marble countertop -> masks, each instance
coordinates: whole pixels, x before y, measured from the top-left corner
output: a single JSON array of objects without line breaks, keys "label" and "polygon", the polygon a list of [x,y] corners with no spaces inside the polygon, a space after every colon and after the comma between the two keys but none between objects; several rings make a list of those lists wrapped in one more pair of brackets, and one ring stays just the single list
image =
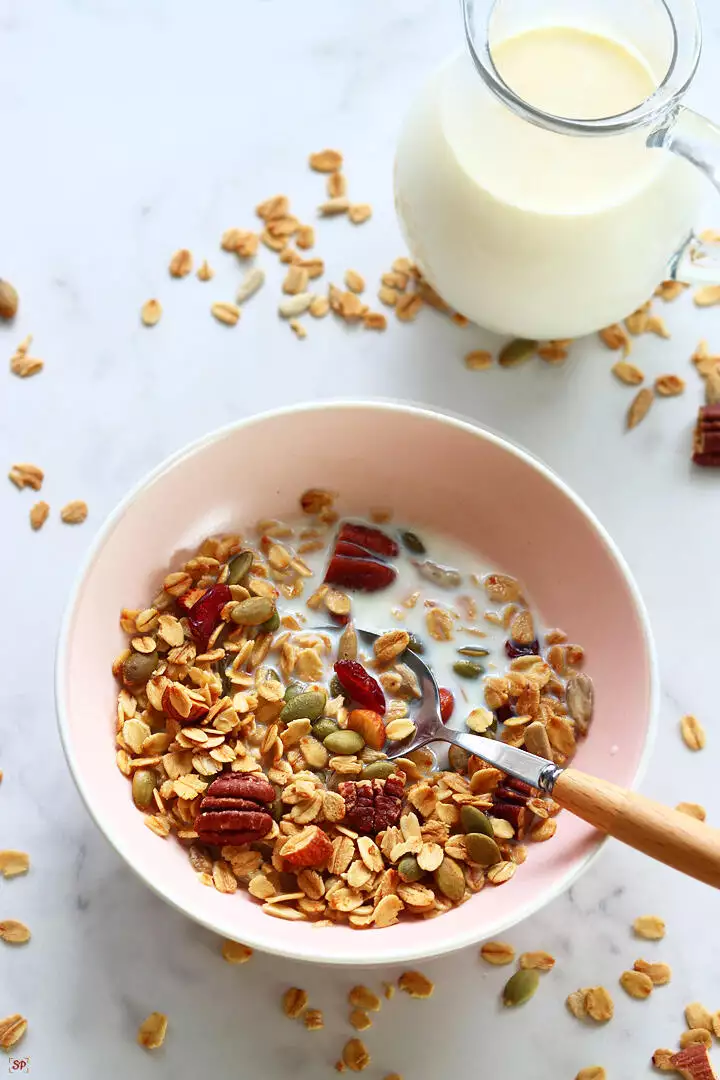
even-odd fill
[{"label": "marble countertop", "polygon": [[[263,255],[273,285],[248,305],[240,326],[230,331],[209,317],[211,301],[232,298],[241,272],[217,244],[227,226],[252,227],[255,203],[284,191],[306,218],[322,197],[322,179],[305,167],[308,152],[330,145],[344,150],[352,200],[373,204],[373,219],[357,230],[342,221],[323,222],[318,246],[333,280],[351,265],[373,282],[403,250],[392,209],[391,162],[400,117],[428,70],[461,41],[456,6],[421,0],[380,3],[274,0],[124,3],[120,0],[6,1],[0,5],[0,111],[4,149],[1,273],[18,285],[22,307],[13,326],[0,326],[0,348],[7,358],[27,332],[47,367],[39,377],[22,381],[7,375],[0,401],[0,435],[5,462],[34,461],[47,471],[42,494],[53,510],[42,532],[32,534],[26,518],[34,493],[0,487],[5,572],[3,638],[8,669],[0,685],[0,846],[28,850],[33,864],[28,876],[0,883],[0,916],[25,920],[34,934],[27,948],[0,947],[0,1016],[21,1011],[31,1026],[20,1049],[38,1080],[79,1080],[203,1076],[309,1080],[329,1075],[349,1030],[343,997],[358,973],[304,966],[258,955],[242,968],[223,963],[214,936],[167,907],[137,880],[92,825],[69,776],[56,733],[52,678],[57,629],[71,583],[97,528],[126,489],[169,453],[212,428],[275,404],[341,396],[404,398],[465,414],[521,442],[557,470],[595,510],[628,558],[648,606],[657,641],[662,691],[658,738],[642,790],[669,802],[700,801],[719,824],[720,795],[713,779],[716,754],[719,476],[691,469],[688,450],[701,387],[688,359],[701,336],[720,349],[720,312],[695,310],[688,296],[664,310],[673,337],[638,339],[634,356],[649,375],[676,371],[689,380],[685,396],[659,403],[637,431],[622,431],[628,392],[608,375],[613,358],[595,339],[578,342],[566,366],[469,372],[461,356],[490,340],[475,328],[462,329],[428,311],[409,327],[392,320],[387,334],[354,334],[330,320],[312,325],[302,343],[274,316],[280,267]],[[497,997],[506,975],[479,962],[476,949],[420,966],[437,984],[432,1000],[388,1002],[365,1038],[373,1056],[369,1079],[397,1070],[407,1080],[492,1074],[495,1080],[571,1080],[583,1065],[604,1064],[611,1080],[647,1076],[653,1049],[676,1044],[688,1000],[719,1009],[717,895],[611,842],[573,889],[507,935],[518,949],[546,949],[558,959],[534,1000],[519,1013],[502,1012]],[[707,46],[690,101],[717,116],[720,9],[702,0]],[[642,953],[672,964],[673,981],[644,1004],[630,1000],[617,985],[618,975]],[[588,1031],[562,1005],[569,990],[602,982],[615,991],[616,1015],[611,1024]],[[305,987],[326,1016],[325,1031],[311,1034],[280,1015],[279,995],[290,984]],[[170,281],[166,268],[171,252],[184,245],[218,271],[212,283]],[[155,1008],[169,1014],[170,1028],[164,1049],[150,1056],[134,1044],[138,1023]],[[666,940],[652,947],[633,940],[629,925],[639,913],[660,913],[668,924]],[[679,740],[678,720],[693,711],[708,728],[708,749],[693,756]],[[75,498],[88,500],[90,519],[77,529],[59,523],[59,506]],[[151,295],[162,299],[165,317],[151,332],[139,325],[139,306]],[[710,191],[705,226],[720,217]],[[400,972],[368,972],[371,985]]]}]

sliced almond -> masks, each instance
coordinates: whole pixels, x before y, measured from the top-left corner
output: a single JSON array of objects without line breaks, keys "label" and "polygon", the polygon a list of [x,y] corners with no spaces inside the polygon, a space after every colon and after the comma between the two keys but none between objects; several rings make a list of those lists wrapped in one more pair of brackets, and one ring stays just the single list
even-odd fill
[{"label": "sliced almond", "polygon": [[654,397],[653,391],[648,388],[641,389],[633,400],[628,410],[626,421],[626,425],[629,431],[637,426],[647,415],[653,403]]}]

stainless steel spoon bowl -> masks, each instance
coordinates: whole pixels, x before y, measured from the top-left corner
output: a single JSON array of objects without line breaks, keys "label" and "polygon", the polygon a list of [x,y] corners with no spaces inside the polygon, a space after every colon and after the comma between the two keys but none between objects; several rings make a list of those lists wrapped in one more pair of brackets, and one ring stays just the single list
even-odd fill
[{"label": "stainless steel spoon bowl", "polygon": [[[390,759],[404,756],[433,742],[441,741],[455,745],[477,756],[508,774],[549,794],[562,770],[553,763],[528,752],[477,734],[455,730],[445,724],[441,717],[438,685],[433,674],[420,656],[408,649],[402,656],[402,660],[417,676],[421,691],[421,698],[409,701],[410,717],[416,725],[415,733],[402,742],[386,743],[384,750]],[[368,656],[372,656],[374,643],[381,634],[355,627],[358,643]],[[314,628],[327,634],[337,644],[344,628],[333,625]]]}]

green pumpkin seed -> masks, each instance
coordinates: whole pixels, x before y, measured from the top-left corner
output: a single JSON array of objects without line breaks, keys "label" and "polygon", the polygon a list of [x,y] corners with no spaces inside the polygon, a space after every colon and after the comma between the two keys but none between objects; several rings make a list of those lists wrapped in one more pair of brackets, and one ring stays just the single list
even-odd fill
[{"label": "green pumpkin seed", "polygon": [[416,855],[409,854],[402,857],[399,862],[397,868],[399,876],[403,882],[414,882],[423,877],[424,873],[417,860]]},{"label": "green pumpkin seed", "polygon": [[228,574],[227,585],[242,584],[247,576],[252,566],[254,559],[253,552],[245,550],[239,553],[231,558],[228,563]]},{"label": "green pumpkin seed", "polygon": [[275,669],[268,666],[263,666],[258,669],[256,676],[256,683],[271,681],[281,682],[280,676]]},{"label": "green pumpkin seed", "polygon": [[470,859],[481,866],[486,867],[501,861],[502,857],[497,844],[491,837],[483,833],[471,832],[465,835],[466,850]]},{"label": "green pumpkin seed", "polygon": [[365,742],[362,736],[357,732],[350,730],[339,730],[330,734],[323,740],[323,744],[327,750],[335,754],[344,755],[351,755],[359,752],[365,747]]},{"label": "green pumpkin seed", "polygon": [[157,786],[157,775],[154,770],[148,769],[138,769],[133,773],[132,784],[132,796],[136,806],[140,809],[147,809],[153,801],[153,793]]},{"label": "green pumpkin seed", "polygon": [[361,776],[362,779],[386,779],[398,770],[393,762],[384,760],[378,760],[367,765],[363,770]]},{"label": "green pumpkin seed", "polygon": [[488,818],[481,810],[473,806],[467,805],[462,807],[460,814],[461,827],[465,833],[481,833],[491,838],[494,837],[492,826]]},{"label": "green pumpkin seed", "polygon": [[425,645],[423,641],[414,634],[410,632],[407,649],[418,655],[422,655],[425,651]]},{"label": "green pumpkin seed", "polygon": [[468,660],[458,661],[453,664],[453,671],[460,677],[470,679],[477,679],[485,670],[483,666]]},{"label": "green pumpkin seed", "polygon": [[315,738],[322,742],[326,737],[339,729],[336,721],[329,717],[322,717],[312,725],[312,732]]},{"label": "green pumpkin seed", "polygon": [[459,654],[464,656],[479,657],[489,655],[489,650],[474,646],[466,646],[457,650]]},{"label": "green pumpkin seed", "polygon": [[330,696],[334,698],[337,697],[341,697],[345,698],[345,692],[337,675],[335,673],[331,678],[329,684]]},{"label": "green pumpkin seed", "polygon": [[261,624],[258,628],[260,632],[267,633],[276,631],[280,624],[280,616],[276,609],[267,621]]},{"label": "green pumpkin seed", "polygon": [[408,531],[404,531],[400,533],[400,538],[403,544],[407,549],[416,554],[422,555],[426,553],[426,548],[423,542],[414,532]]},{"label": "green pumpkin seed", "polygon": [[155,651],[149,654],[133,653],[124,661],[122,668],[123,678],[124,683],[132,685],[147,682],[151,677],[155,668],[158,663],[158,653]]},{"label": "green pumpkin seed", "polygon": [[230,613],[231,620],[239,625],[248,626],[260,626],[271,618],[275,610],[274,602],[267,597],[255,596],[235,604]]},{"label": "green pumpkin seed", "polygon": [[466,771],[470,755],[467,751],[460,747],[455,745],[451,745],[448,752],[448,759],[450,767],[454,772],[462,773]]},{"label": "green pumpkin seed", "polygon": [[538,341],[527,339],[514,339],[505,345],[500,352],[498,359],[499,364],[504,367],[511,367],[528,360],[534,355],[538,347]]},{"label": "green pumpkin seed", "polygon": [[318,720],[323,714],[327,698],[324,691],[305,691],[294,696],[283,708],[278,718],[286,724],[293,720],[306,718],[312,721]]},{"label": "green pumpkin seed", "polygon": [[463,898],[465,890],[465,879],[463,871],[457,862],[450,857],[445,855],[441,864],[432,874],[436,885],[442,894],[452,901],[459,902]]},{"label": "green pumpkin seed", "polygon": [[503,1004],[507,1007],[514,1007],[525,1003],[533,996],[539,986],[539,975],[537,969],[520,969],[513,974],[504,987],[502,994]]},{"label": "green pumpkin seed", "polygon": [[284,696],[285,704],[290,702],[301,693],[305,692],[305,684],[298,681],[292,681],[287,687]]}]

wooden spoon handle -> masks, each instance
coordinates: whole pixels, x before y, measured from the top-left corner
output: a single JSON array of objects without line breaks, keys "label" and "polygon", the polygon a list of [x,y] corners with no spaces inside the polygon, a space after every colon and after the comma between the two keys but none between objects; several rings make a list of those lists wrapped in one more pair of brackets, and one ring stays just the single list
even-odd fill
[{"label": "wooden spoon handle", "polygon": [[720,831],[688,816],[636,793],[574,769],[566,769],[559,775],[551,795],[562,806],[601,831],[682,872],[720,889]]}]

